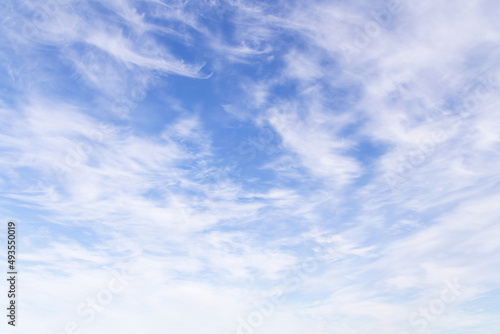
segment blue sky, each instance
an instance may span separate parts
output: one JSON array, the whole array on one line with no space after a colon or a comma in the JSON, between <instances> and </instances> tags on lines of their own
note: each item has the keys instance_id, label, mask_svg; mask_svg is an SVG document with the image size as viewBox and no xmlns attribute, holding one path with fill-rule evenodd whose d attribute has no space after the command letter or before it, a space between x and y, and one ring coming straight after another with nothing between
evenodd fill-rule
<instances>
[{"instance_id":1,"label":"blue sky","mask_svg":"<svg viewBox=\"0 0 500 334\"><path fill-rule=\"evenodd\" d=\"M500 141L498 130L500 7L496 1L248 1L244 0L142 1L6 0L0 7L0 215L3 221L14 219L19 223L20 312L18 333L177 333L181 334L382 333L499 333L498 315L500 228L498 224Z\"/></svg>"}]
</instances>

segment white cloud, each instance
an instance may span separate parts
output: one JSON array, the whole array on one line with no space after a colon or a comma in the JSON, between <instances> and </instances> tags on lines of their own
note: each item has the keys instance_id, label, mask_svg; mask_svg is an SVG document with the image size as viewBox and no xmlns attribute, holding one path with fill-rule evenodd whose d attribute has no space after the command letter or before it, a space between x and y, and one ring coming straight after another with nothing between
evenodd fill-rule
<instances>
[{"instance_id":1,"label":"white cloud","mask_svg":"<svg viewBox=\"0 0 500 334\"><path fill-rule=\"evenodd\" d=\"M429 332L469 330L480 333L496 322L489 312L465 313L498 288L498 194L498 86L498 6L493 2L401 1L401 10L390 15L390 22L374 33L372 11L387 10L387 2L312 2L283 6L234 1L223 4L151 1L143 4L122 0L104 4L72 3L38 19L37 41L26 39L22 30L7 25L1 29L12 48L5 52L4 75L15 94L1 103L0 116L5 121L0 125L2 217L22 206L24 214L24 295L29 297L24 318L46 324L45 330L61 330L68 320L83 320L74 312L79 303L106 286L110 276L101 267L123 262L135 269L129 287L85 329L97 333L143 329L152 333L165 331L231 333L255 302L286 283L287 274L317 252L320 245L336 255L303 280L300 290L286 295L287 299L259 330L263 333L331 332L332 327L343 333L397 332L407 330L409 315L439 296L445 280L459 279L462 295L429 328ZM206 106L193 106L200 96L172 97L167 87L158 103L173 102L169 109L177 112L156 125L158 135L141 132L129 124L131 104L140 104L156 75L172 75L195 79L209 76L202 63L219 75ZM249 127L272 132L272 142L245 162L231 131L224 132L206 117L221 117L222 109L232 116L245 143ZM89 101L66 94L58 79L72 77ZM232 32L224 35L211 19L224 19ZM127 106L123 114L109 109L113 101ZM45 58L35 59L51 49L54 63L44 65ZM71 73L57 74L55 63L61 61ZM8 20L29 17L9 9ZM355 35L358 27L365 32L365 44ZM224 96L228 86L235 89L235 96ZM220 78L235 79L223 86ZM227 162L236 157L237 167ZM31 1L27 9L37 9Z\"/></svg>"}]
</instances>

